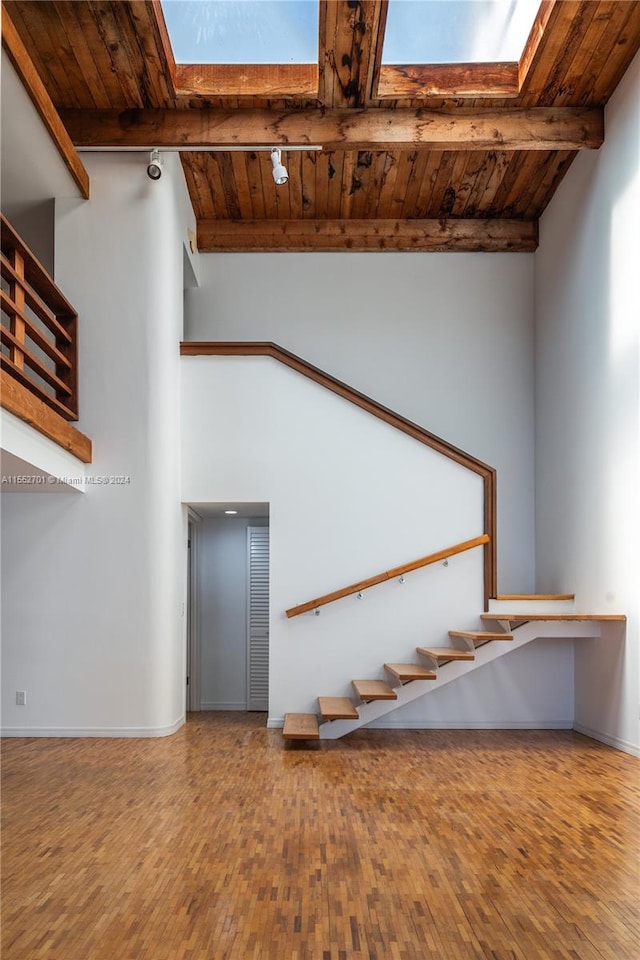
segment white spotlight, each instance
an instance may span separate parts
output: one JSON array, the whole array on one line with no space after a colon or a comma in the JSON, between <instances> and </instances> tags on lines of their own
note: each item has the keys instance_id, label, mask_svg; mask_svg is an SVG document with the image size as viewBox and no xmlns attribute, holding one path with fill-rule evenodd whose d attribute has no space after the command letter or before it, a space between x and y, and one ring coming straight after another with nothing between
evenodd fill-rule
<instances>
[{"instance_id":1,"label":"white spotlight","mask_svg":"<svg viewBox=\"0 0 640 960\"><path fill-rule=\"evenodd\" d=\"M151 151L149 158L149 162L147 166L147 174L151 180L157 181L161 178L163 169L163 162L160 153L157 149Z\"/></svg>"},{"instance_id":2,"label":"white spotlight","mask_svg":"<svg viewBox=\"0 0 640 960\"><path fill-rule=\"evenodd\" d=\"M271 151L271 157L273 168L272 172L274 180L277 185L283 185L288 181L289 177L286 167L281 163L281 152L279 148L275 147Z\"/></svg>"}]
</instances>

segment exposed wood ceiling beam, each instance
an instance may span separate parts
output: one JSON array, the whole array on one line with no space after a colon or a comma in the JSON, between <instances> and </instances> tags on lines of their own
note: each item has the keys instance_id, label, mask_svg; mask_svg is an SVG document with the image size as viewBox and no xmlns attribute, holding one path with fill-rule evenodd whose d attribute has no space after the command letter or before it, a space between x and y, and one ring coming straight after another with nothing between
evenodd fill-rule
<instances>
[{"instance_id":1,"label":"exposed wood ceiling beam","mask_svg":"<svg viewBox=\"0 0 640 960\"><path fill-rule=\"evenodd\" d=\"M411 149L423 147L435 150L572 150L599 148L604 138L604 111L601 107L511 108L497 109L462 109L440 112L424 109L317 110L275 111L253 109L228 111L206 109L190 110L67 110L60 114L75 144L81 146L143 147L148 146L180 148L189 146L218 147L244 145L258 147L317 144L327 149Z\"/></svg>"},{"instance_id":2,"label":"exposed wood ceiling beam","mask_svg":"<svg viewBox=\"0 0 640 960\"><path fill-rule=\"evenodd\" d=\"M71 176L83 197L88 200L90 193L90 182L88 174L30 57L4 5L2 9L2 44L24 87Z\"/></svg>"},{"instance_id":3,"label":"exposed wood ceiling beam","mask_svg":"<svg viewBox=\"0 0 640 960\"><path fill-rule=\"evenodd\" d=\"M390 220L271 220L257 221L206 220L198 222L198 247L201 252L336 251L438 251L533 252L538 244L538 221L470 219L426 220Z\"/></svg>"}]
</instances>

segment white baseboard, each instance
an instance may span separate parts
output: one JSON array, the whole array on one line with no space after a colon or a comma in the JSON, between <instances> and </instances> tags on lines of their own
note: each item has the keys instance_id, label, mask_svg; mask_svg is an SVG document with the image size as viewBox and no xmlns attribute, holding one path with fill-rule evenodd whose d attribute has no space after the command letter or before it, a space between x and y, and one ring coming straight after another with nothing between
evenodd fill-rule
<instances>
[{"instance_id":1,"label":"white baseboard","mask_svg":"<svg viewBox=\"0 0 640 960\"><path fill-rule=\"evenodd\" d=\"M201 711L247 711L247 706L246 702L234 701L201 701L200 708Z\"/></svg>"},{"instance_id":2,"label":"white baseboard","mask_svg":"<svg viewBox=\"0 0 640 960\"><path fill-rule=\"evenodd\" d=\"M575 731L635 757L640 758L640 746L620 738L608 735L601 732L580 724L574 723L573 728Z\"/></svg>"},{"instance_id":3,"label":"white baseboard","mask_svg":"<svg viewBox=\"0 0 640 960\"><path fill-rule=\"evenodd\" d=\"M573 719L560 719L562 720L544 721L463 721L458 722L438 721L402 721L382 720L369 723L365 728L374 729L514 729L550 729L569 730L573 728ZM271 729L283 728L284 718L268 718L267 727Z\"/></svg>"},{"instance_id":4,"label":"white baseboard","mask_svg":"<svg viewBox=\"0 0 640 960\"><path fill-rule=\"evenodd\" d=\"M412 729L463 730L467 729L498 730L531 730L544 729L559 730L572 729L574 722L570 719L541 721L539 720L525 721L489 720L483 721L468 720L464 721L405 721L383 720L375 721L365 725L371 729Z\"/></svg>"},{"instance_id":5,"label":"white baseboard","mask_svg":"<svg viewBox=\"0 0 640 960\"><path fill-rule=\"evenodd\" d=\"M0 736L18 738L154 738L171 736L184 725L186 718L184 714L169 726L156 728L138 727L97 727L77 728L55 727L32 728L28 727L3 727L0 731Z\"/></svg>"}]
</instances>

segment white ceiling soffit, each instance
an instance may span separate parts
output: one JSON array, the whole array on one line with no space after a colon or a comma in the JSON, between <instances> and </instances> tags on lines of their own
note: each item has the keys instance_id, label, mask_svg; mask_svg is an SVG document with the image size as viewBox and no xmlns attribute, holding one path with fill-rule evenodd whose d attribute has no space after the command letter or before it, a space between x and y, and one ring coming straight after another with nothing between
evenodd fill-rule
<instances>
[{"instance_id":1,"label":"white ceiling soffit","mask_svg":"<svg viewBox=\"0 0 640 960\"><path fill-rule=\"evenodd\" d=\"M52 198L80 198L81 194L50 137L6 53L2 49L1 72L1 140L0 155L2 210L8 217Z\"/></svg>"},{"instance_id":2,"label":"white ceiling soffit","mask_svg":"<svg viewBox=\"0 0 640 960\"><path fill-rule=\"evenodd\" d=\"M235 518L250 519L269 518L269 502L204 502L187 504L191 509L202 518L223 518L231 520ZM238 512L233 515L226 515L227 510L234 510Z\"/></svg>"}]
</instances>

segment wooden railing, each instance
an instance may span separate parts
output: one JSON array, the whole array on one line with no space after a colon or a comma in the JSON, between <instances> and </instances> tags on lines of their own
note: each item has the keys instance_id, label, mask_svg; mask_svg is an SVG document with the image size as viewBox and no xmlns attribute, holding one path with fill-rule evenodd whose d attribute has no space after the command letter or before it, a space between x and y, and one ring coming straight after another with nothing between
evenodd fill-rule
<instances>
[{"instance_id":1,"label":"wooden railing","mask_svg":"<svg viewBox=\"0 0 640 960\"><path fill-rule=\"evenodd\" d=\"M3 215L1 219L1 265L2 287L0 291L2 319L0 329L1 344L0 363L4 370L30 392L67 420L78 420L77 369L77 313L58 288L45 269Z\"/></svg>"},{"instance_id":2,"label":"wooden railing","mask_svg":"<svg viewBox=\"0 0 640 960\"><path fill-rule=\"evenodd\" d=\"M489 543L489 536L485 534L471 540L465 541L394 568L383 572L365 580L358 582L291 608L285 611L288 618L306 613L339 599L356 594L375 585L401 577L405 574L449 558L455 555Z\"/></svg>"},{"instance_id":3,"label":"wooden railing","mask_svg":"<svg viewBox=\"0 0 640 960\"><path fill-rule=\"evenodd\" d=\"M190 356L208 355L219 356L268 356L285 365L388 424L480 476L483 482L483 529L488 538L484 541L484 603L487 610L489 599L495 597L497 592L497 525L496 506L497 479L495 469L358 391L272 342L208 342L184 341L180 347L181 355Z\"/></svg>"}]
</instances>

